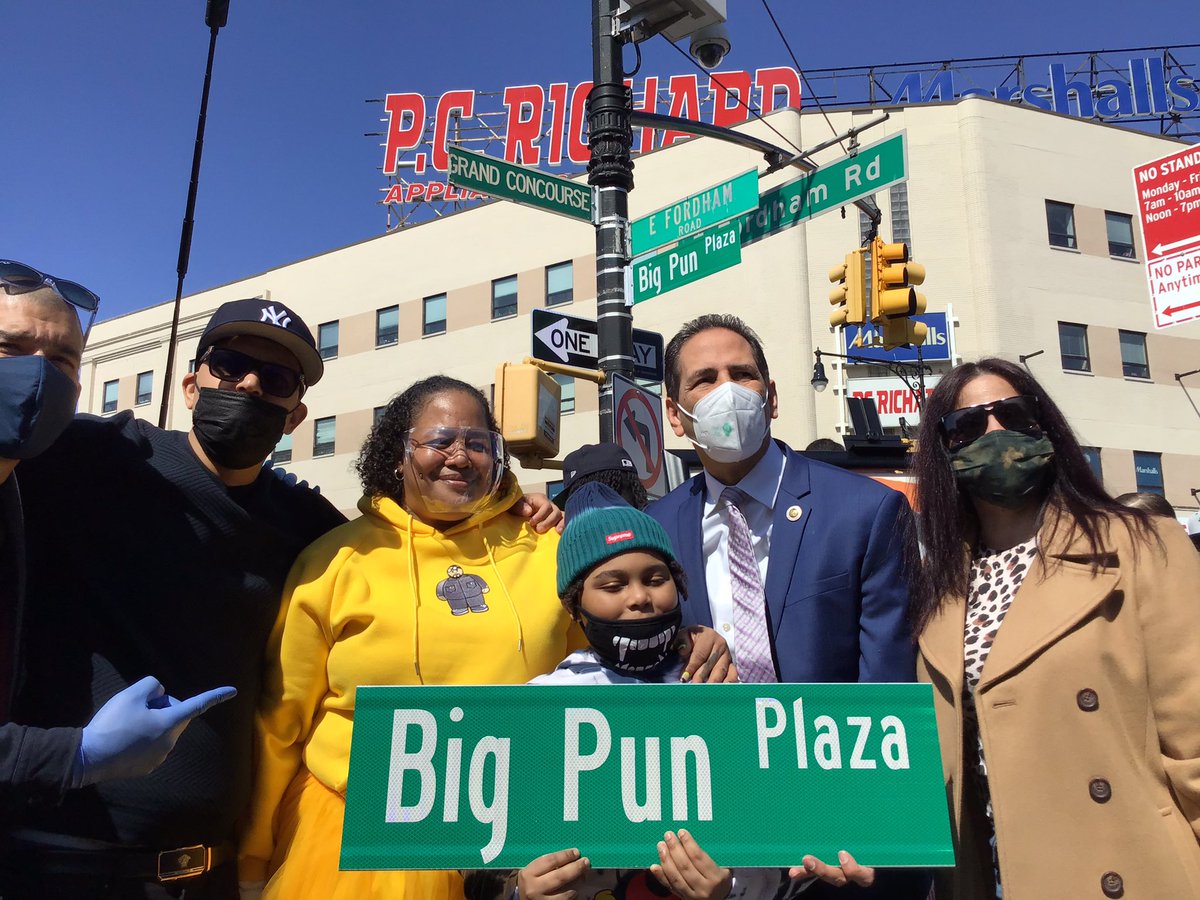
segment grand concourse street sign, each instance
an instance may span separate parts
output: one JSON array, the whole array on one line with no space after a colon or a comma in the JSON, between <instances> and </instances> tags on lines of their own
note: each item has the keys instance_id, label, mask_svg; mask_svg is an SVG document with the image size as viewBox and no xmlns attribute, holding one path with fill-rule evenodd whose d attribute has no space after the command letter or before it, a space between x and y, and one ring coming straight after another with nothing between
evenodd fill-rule
<instances>
[{"instance_id":1,"label":"grand concourse street sign","mask_svg":"<svg viewBox=\"0 0 1200 900\"><path fill-rule=\"evenodd\" d=\"M592 219L592 191L590 186L546 174L536 170L451 146L449 150L448 181L457 187L473 191L590 223Z\"/></svg>"},{"instance_id":2,"label":"grand concourse street sign","mask_svg":"<svg viewBox=\"0 0 1200 900\"><path fill-rule=\"evenodd\" d=\"M637 256L664 245L673 242L757 208L759 200L757 170L751 169L729 180L713 186L669 205L646 216L632 221L631 230L632 254Z\"/></svg>"}]
</instances>

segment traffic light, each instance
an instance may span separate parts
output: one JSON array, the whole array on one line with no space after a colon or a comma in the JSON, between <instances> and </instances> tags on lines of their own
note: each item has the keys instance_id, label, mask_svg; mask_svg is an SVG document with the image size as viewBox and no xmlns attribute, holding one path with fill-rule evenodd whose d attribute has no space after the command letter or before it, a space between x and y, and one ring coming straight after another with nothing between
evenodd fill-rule
<instances>
[{"instance_id":1,"label":"traffic light","mask_svg":"<svg viewBox=\"0 0 1200 900\"><path fill-rule=\"evenodd\" d=\"M844 263L834 267L829 272L829 281L839 285L830 291L829 296L830 303L838 307L830 315L830 325L835 328L848 324L862 325L866 322L864 249L858 249L846 255Z\"/></svg>"},{"instance_id":2,"label":"traffic light","mask_svg":"<svg viewBox=\"0 0 1200 900\"><path fill-rule=\"evenodd\" d=\"M911 321L910 317L924 312L926 308L926 297L914 289L913 285L921 285L925 279L925 266L909 261L907 243L887 243L876 236L871 245L873 285L872 322L880 327L885 350L904 345L923 344L927 334L927 327L922 323Z\"/></svg>"},{"instance_id":3,"label":"traffic light","mask_svg":"<svg viewBox=\"0 0 1200 900\"><path fill-rule=\"evenodd\" d=\"M497 367L493 404L495 415L508 451L525 465L540 468L543 460L553 458L559 450L560 385L553 377L536 366L528 363L518 364L502 363Z\"/></svg>"}]
</instances>

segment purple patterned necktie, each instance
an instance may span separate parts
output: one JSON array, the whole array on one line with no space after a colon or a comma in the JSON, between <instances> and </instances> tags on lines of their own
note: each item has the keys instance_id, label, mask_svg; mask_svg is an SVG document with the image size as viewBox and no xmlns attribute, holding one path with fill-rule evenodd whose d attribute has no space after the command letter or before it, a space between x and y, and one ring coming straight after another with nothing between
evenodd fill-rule
<instances>
[{"instance_id":1,"label":"purple patterned necktie","mask_svg":"<svg viewBox=\"0 0 1200 900\"><path fill-rule=\"evenodd\" d=\"M727 487L720 497L727 505L729 524L728 550L733 606L733 618L737 647L736 662L740 680L749 683L777 683L767 626L765 595L758 565L753 549L749 527L740 506L747 498L744 492L734 487Z\"/></svg>"}]
</instances>

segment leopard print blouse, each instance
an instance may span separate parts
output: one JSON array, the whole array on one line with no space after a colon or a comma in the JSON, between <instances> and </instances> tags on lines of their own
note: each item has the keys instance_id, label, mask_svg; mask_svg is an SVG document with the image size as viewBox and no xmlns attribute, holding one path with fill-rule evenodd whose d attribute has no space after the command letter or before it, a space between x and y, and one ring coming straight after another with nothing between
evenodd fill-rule
<instances>
[{"instance_id":1,"label":"leopard print blouse","mask_svg":"<svg viewBox=\"0 0 1200 900\"><path fill-rule=\"evenodd\" d=\"M975 693L989 652L1004 618L1036 554L1036 538L1000 552L981 547L972 562L967 603L964 643L964 723L968 745L974 743L975 752L973 761L977 787L985 804L989 822L992 826L989 841L992 849L998 897L1002 898L991 801L987 781L987 770L975 707Z\"/></svg>"}]
</instances>

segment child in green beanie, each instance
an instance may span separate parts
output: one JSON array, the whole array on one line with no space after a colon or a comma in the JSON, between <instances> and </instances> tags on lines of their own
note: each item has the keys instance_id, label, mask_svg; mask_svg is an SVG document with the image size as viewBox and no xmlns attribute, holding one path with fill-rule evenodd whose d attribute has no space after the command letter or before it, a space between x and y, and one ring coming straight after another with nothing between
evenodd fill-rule
<instances>
[{"instance_id":1,"label":"child in green beanie","mask_svg":"<svg viewBox=\"0 0 1200 900\"><path fill-rule=\"evenodd\" d=\"M683 663L673 647L681 628L680 596L685 592L685 579L665 530L654 519L632 507L607 485L594 482L581 485L567 503L567 521L558 550L558 593L566 609L581 624L591 647L573 652L552 673L535 678L530 684L602 684L679 682ZM629 900L644 897L696 900L792 898L807 885L790 881L787 869L744 869L735 873L712 860L687 831L667 832L657 846L659 863L646 870L591 869L588 860L573 848L539 856L517 874L519 900L543 900L550 897L572 896L579 900Z\"/></svg>"}]
</instances>

